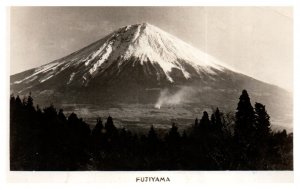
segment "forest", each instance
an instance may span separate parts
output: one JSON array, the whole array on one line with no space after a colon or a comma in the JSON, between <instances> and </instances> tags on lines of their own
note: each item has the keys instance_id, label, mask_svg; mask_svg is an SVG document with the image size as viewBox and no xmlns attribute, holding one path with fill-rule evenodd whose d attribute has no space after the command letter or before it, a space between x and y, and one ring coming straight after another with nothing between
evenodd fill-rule
<instances>
[{"instance_id":1,"label":"forest","mask_svg":"<svg viewBox=\"0 0 300 189\"><path fill-rule=\"evenodd\" d=\"M57 109L52 105L42 108L34 104L31 94L22 98L12 94L10 98L10 170L16 171L112 171L183 170L293 170L293 133L289 133L285 130L273 131L271 127L270 117L264 105L260 103L251 104L250 98L246 90L243 90L233 116L229 116L217 108L210 115L205 110L200 120L196 118L190 129L179 132L180 125L173 123L168 131L162 135L153 125L149 125L149 131L145 134L135 134L126 128L117 128L111 116L104 120L99 117L93 129L74 113L66 116L62 109Z\"/></svg>"}]
</instances>

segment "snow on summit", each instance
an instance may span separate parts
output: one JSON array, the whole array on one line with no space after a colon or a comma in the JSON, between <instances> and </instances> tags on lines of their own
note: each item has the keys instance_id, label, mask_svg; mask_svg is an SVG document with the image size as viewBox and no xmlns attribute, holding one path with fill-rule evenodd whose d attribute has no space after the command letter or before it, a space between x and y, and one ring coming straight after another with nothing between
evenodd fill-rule
<instances>
[{"instance_id":1,"label":"snow on summit","mask_svg":"<svg viewBox=\"0 0 300 189\"><path fill-rule=\"evenodd\" d=\"M204 72L210 74L214 74L216 69L221 71L227 68L221 62L201 51L184 42L176 37L162 30L157 27L147 23L142 23L123 27L110 34L104 38L70 55L35 69L33 73L22 80L13 82L16 84L23 82L29 83L36 80L40 82L45 82L66 69L72 69L72 71L64 83L69 84L79 79L84 84L88 83L88 80L93 78L98 75L104 73L109 67L117 65L117 69L121 69L122 65L130 60L134 60L132 66L138 63L142 65L149 62L158 69L163 71L163 73L169 82L174 82L174 78L172 78L171 73L173 69L179 69L185 79L189 79L193 76L187 66L191 67L200 75Z\"/></svg>"},{"instance_id":2,"label":"snow on summit","mask_svg":"<svg viewBox=\"0 0 300 189\"><path fill-rule=\"evenodd\" d=\"M206 53L195 48L174 36L151 24L143 23L123 27L109 34L103 38L73 53L44 65L10 76L11 93L21 95L34 94L37 104L46 105L52 102L63 105L73 104L100 105L104 107L121 108L120 104L129 104L130 110L123 115L131 115L135 110L147 112L146 114L161 115L161 119L165 120L164 113L148 110L149 104L155 104L157 109L164 105L188 104L188 109L181 109L184 105L169 109L173 116L194 115L194 107L206 109L208 107L219 107L221 103L224 109L236 106L236 99L243 88L252 91L254 101L261 102L267 102L266 107L270 107L270 111L277 115L288 115L283 117L278 117L278 123L282 120L290 120L289 115L292 115L290 95L285 91L275 86L260 81L241 73L235 71ZM143 104L142 109L138 109L139 104ZM145 121L148 125L153 123ZM278 97L284 99L278 101ZM151 120L142 118L140 120Z\"/></svg>"}]
</instances>

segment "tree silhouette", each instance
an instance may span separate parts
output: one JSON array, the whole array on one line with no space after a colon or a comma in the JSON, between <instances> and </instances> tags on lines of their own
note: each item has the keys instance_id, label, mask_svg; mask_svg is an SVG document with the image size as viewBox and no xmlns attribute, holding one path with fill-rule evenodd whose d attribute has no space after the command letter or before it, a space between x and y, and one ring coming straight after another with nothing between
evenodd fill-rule
<instances>
[{"instance_id":1,"label":"tree silhouette","mask_svg":"<svg viewBox=\"0 0 300 189\"><path fill-rule=\"evenodd\" d=\"M255 133L254 120L255 117L253 108L251 104L249 96L246 90L244 90L243 89L242 94L239 99L240 99L237 109L236 116L235 136L238 137L238 140L243 143L248 143L251 139Z\"/></svg>"},{"instance_id":2,"label":"tree silhouette","mask_svg":"<svg viewBox=\"0 0 300 189\"><path fill-rule=\"evenodd\" d=\"M175 123L173 123L171 128L168 133L166 137L167 142L171 145L176 145L174 144L180 143L180 139L181 139L179 131L178 133L178 128Z\"/></svg>"},{"instance_id":3,"label":"tree silhouette","mask_svg":"<svg viewBox=\"0 0 300 189\"><path fill-rule=\"evenodd\" d=\"M105 146L107 141L106 141L107 139L105 135L106 135L106 130L103 125L102 119L101 118L97 118L97 122L96 125L92 131L91 136L91 143L92 151L95 153L101 149L103 149Z\"/></svg>"},{"instance_id":4,"label":"tree silhouette","mask_svg":"<svg viewBox=\"0 0 300 189\"><path fill-rule=\"evenodd\" d=\"M67 121L67 119L63 112L63 109L59 109L58 115L58 119L63 123Z\"/></svg>"},{"instance_id":5,"label":"tree silhouette","mask_svg":"<svg viewBox=\"0 0 300 189\"><path fill-rule=\"evenodd\" d=\"M18 94L15 101L16 105L16 107L19 109L21 109L22 103L20 98Z\"/></svg>"},{"instance_id":6,"label":"tree silhouette","mask_svg":"<svg viewBox=\"0 0 300 189\"><path fill-rule=\"evenodd\" d=\"M219 110L219 109L218 107L214 113L215 117L216 120L215 125L217 129L222 129L224 126L222 122L222 116Z\"/></svg>"},{"instance_id":7,"label":"tree silhouette","mask_svg":"<svg viewBox=\"0 0 300 189\"><path fill-rule=\"evenodd\" d=\"M199 126L200 128L206 131L210 129L211 125L208 114L205 110L203 113L203 115L200 121Z\"/></svg>"},{"instance_id":8,"label":"tree silhouette","mask_svg":"<svg viewBox=\"0 0 300 189\"><path fill-rule=\"evenodd\" d=\"M108 116L107 120L105 124L105 128L108 135L111 136L116 135L117 130L113 122L113 120L111 116Z\"/></svg>"},{"instance_id":9,"label":"tree silhouette","mask_svg":"<svg viewBox=\"0 0 300 189\"><path fill-rule=\"evenodd\" d=\"M211 126L215 128L216 126L216 120L215 113L212 113L211 116L211 120L210 118L211 122Z\"/></svg>"},{"instance_id":10,"label":"tree silhouette","mask_svg":"<svg viewBox=\"0 0 300 189\"><path fill-rule=\"evenodd\" d=\"M270 117L266 111L264 105L260 103L255 103L255 125L257 130L257 134L261 136L259 137L268 137L271 131L270 126Z\"/></svg>"},{"instance_id":11,"label":"tree silhouette","mask_svg":"<svg viewBox=\"0 0 300 189\"><path fill-rule=\"evenodd\" d=\"M262 103L256 103L253 110L247 91L243 90L235 115L231 113L221 113L218 108L213 112L209 120L208 112L204 111L201 120L195 119L191 126L184 128L182 137L178 131L180 127L174 122L169 130L156 129L152 125L147 133L136 135L125 127L118 129L114 124L113 119L110 115L103 126L102 118L98 118L94 128L92 132L87 124L73 112L67 117L61 109L57 110L53 105L41 109L38 105L34 108L33 99L30 94L26 97L22 96L23 102L19 96L10 95L10 170L63 170L67 171L76 170L293 170L293 133L289 133L285 130L281 131L271 131L270 117Z\"/></svg>"},{"instance_id":12,"label":"tree silhouette","mask_svg":"<svg viewBox=\"0 0 300 189\"><path fill-rule=\"evenodd\" d=\"M31 92L30 92L28 97L27 98L26 106L28 110L29 108L29 112L33 113L34 111L33 98L31 96Z\"/></svg>"},{"instance_id":13,"label":"tree silhouette","mask_svg":"<svg viewBox=\"0 0 300 189\"><path fill-rule=\"evenodd\" d=\"M147 137L149 142L153 144L157 142L158 141L158 137L153 125L152 124L148 133L148 136Z\"/></svg>"}]
</instances>

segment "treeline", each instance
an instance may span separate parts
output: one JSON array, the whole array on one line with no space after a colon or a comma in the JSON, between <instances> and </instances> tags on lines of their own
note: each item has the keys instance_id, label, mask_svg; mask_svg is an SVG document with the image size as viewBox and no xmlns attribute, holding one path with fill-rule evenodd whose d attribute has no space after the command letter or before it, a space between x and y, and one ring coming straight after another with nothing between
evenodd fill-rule
<instances>
[{"instance_id":1,"label":"treeline","mask_svg":"<svg viewBox=\"0 0 300 189\"><path fill-rule=\"evenodd\" d=\"M109 116L105 122L99 117L93 130L81 119L73 113L66 117L62 109L57 111L52 105L41 110L39 106L35 107L31 95L21 100L19 96L11 96L10 101L10 170L17 170L135 170L293 170L293 133L287 134L286 130L275 132L271 130L270 118L263 104L256 103L253 109L247 91L243 90L235 115L223 114L218 108L210 115L204 110L201 120L196 119L191 129L180 133L175 122L163 138L152 125L148 133L140 136L133 134L125 128L117 129L114 124L113 118Z\"/></svg>"}]
</instances>

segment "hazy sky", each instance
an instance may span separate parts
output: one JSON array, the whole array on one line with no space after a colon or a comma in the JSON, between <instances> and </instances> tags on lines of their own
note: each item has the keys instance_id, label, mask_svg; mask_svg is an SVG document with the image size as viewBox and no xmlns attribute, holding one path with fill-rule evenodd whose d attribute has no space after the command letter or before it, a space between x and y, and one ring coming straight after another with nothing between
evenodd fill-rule
<instances>
[{"instance_id":1,"label":"hazy sky","mask_svg":"<svg viewBox=\"0 0 300 189\"><path fill-rule=\"evenodd\" d=\"M172 34L203 51L208 53L243 73L261 80L292 90L293 74L293 17L292 8L285 7L162 7L48 7L14 7L10 9L10 23L11 75L49 62L69 54L101 38L122 26L144 22L148 22Z\"/></svg>"}]
</instances>

